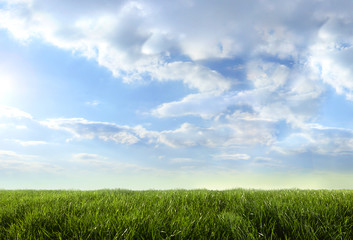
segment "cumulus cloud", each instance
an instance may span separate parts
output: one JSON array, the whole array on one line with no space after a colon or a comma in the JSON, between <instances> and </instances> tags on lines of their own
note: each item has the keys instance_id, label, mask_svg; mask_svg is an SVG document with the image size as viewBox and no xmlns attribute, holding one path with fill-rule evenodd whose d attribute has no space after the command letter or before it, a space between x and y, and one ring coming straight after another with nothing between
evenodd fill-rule
<instances>
[{"instance_id":1,"label":"cumulus cloud","mask_svg":"<svg viewBox=\"0 0 353 240\"><path fill-rule=\"evenodd\" d=\"M178 78L188 78L189 72L184 76L185 71L193 71L197 76L200 69L208 74L201 74L207 81L211 81L216 75L205 67L194 63L199 60L232 58L238 56L252 57L265 54L283 59L301 60L306 57L308 48L317 41L317 33L323 29L333 33L348 32L350 21L349 1L342 1L338 4L332 1L298 1L291 3L267 0L230 2L223 0L216 3L212 1L195 2L177 1L171 4L163 1L105 1L98 3L91 1L50 1L37 0L29 1L3 1L4 6L0 15L2 28L6 28L16 37L23 40L38 37L59 47L75 51L85 56L96 59L98 63L108 68L117 76L129 75L134 77L134 73L151 72L156 76L163 76L178 69ZM180 62L173 58L183 56L193 61ZM198 85L191 80L185 81L192 86ZM162 68L155 74L156 66Z\"/></svg>"},{"instance_id":2,"label":"cumulus cloud","mask_svg":"<svg viewBox=\"0 0 353 240\"><path fill-rule=\"evenodd\" d=\"M350 30L353 26L353 18L349 16L346 16L341 18L332 18L326 22L324 26L320 29L319 36L319 40L311 46L311 50L310 63L312 67L323 80L334 88L338 94L345 95L348 100L353 100L353 87L352 78L353 74L352 70L353 40L353 32Z\"/></svg>"},{"instance_id":3,"label":"cumulus cloud","mask_svg":"<svg viewBox=\"0 0 353 240\"><path fill-rule=\"evenodd\" d=\"M277 89L285 84L293 66L288 66L267 61L266 56L292 61L295 66L301 66L309 61L314 65L325 65L324 69L330 69L330 61L337 62L331 53L322 53L330 60L324 60L318 53L315 46L323 41L327 43L333 39L326 36L337 36L336 32L348 32L350 16L345 9L342 20L337 14L344 9L345 1L332 9L330 4L314 1L297 1L293 3L284 3L280 1L267 1L261 0L253 2L243 1L218 1L216 5L213 1L204 1L203 3L178 1L174 3L138 1L105 1L99 4L89 1L82 4L60 1L49 2L38 0L32 1L3 1L5 5L0 14L2 27L7 29L19 39L41 38L61 48L72 50L90 58L94 58L100 64L108 68L112 73L128 82L141 79L144 74L159 81L182 81L188 86L202 92L212 92L218 94L230 89L234 80L227 78L220 73L204 65L202 61L243 57L251 60L247 64L248 80L252 81L255 88ZM301 80L301 84L294 84L293 92L304 90L297 85L310 85ZM345 91L341 88L351 88L345 80L345 86L334 84L340 92ZM328 76L323 69L324 81L331 82ZM334 32L336 24L343 31ZM345 34L338 39L349 39ZM320 40L319 36L323 36L328 41ZM325 61L317 64L318 59ZM342 60L344 56L336 56ZM345 43L341 46L350 46ZM185 60L181 60L183 55Z\"/></svg>"},{"instance_id":4,"label":"cumulus cloud","mask_svg":"<svg viewBox=\"0 0 353 240\"><path fill-rule=\"evenodd\" d=\"M287 80L289 73L289 68L284 65L271 62L249 62L247 68L248 74L247 78L252 81L256 89L261 89L265 88L272 92L276 90L285 84Z\"/></svg>"},{"instance_id":5,"label":"cumulus cloud","mask_svg":"<svg viewBox=\"0 0 353 240\"><path fill-rule=\"evenodd\" d=\"M341 155L353 155L353 131L350 129L327 127L323 126L319 124L307 124L298 131L292 133L282 140L275 143L272 147L273 150L283 154L294 154L310 152L322 155L338 156Z\"/></svg>"},{"instance_id":6,"label":"cumulus cloud","mask_svg":"<svg viewBox=\"0 0 353 240\"><path fill-rule=\"evenodd\" d=\"M99 4L86 2L78 7L77 3L62 1L49 2L38 0L34 1L4 1L5 5L0 15L2 22L1 26L7 29L16 37L23 40L38 37L61 48L69 49L85 56L96 59L98 63L110 69L114 75L121 77L127 81L141 78L141 74L149 74L152 79L163 80L182 80L187 86L203 91L224 91L230 88L231 80L226 78L219 73L197 62L199 60L231 58L246 55L251 56L265 53L274 56L290 58L305 50L307 43L307 38L302 36L303 31L311 38L319 28L321 23L326 19L322 12L327 10L324 6L300 1L289 8L286 4L279 2L258 1L254 3L240 1L229 3L229 1L220 1L215 4L211 1L205 1L201 5L197 3L189 4L178 1L172 4L159 1L153 3L145 1L105 1ZM180 61L180 56L186 56L186 61ZM319 13L312 17L312 11ZM281 21L286 16L287 22ZM298 23L298 15L302 17Z\"/></svg>"},{"instance_id":7,"label":"cumulus cloud","mask_svg":"<svg viewBox=\"0 0 353 240\"><path fill-rule=\"evenodd\" d=\"M34 37L41 38L46 41L61 48L68 49L87 57L96 59L99 64L108 68L115 76L120 77L125 81L129 82L141 79L141 74L146 74L159 81L180 80L190 87L203 91L224 91L230 87L230 81L215 71L197 63L175 61L170 58L171 51L176 51L177 56L183 54L179 45L180 40L184 34L183 31L174 33L174 29L170 29L161 25L156 14L160 14L157 7L150 3L142 1L123 1L119 2L107 1L103 4L85 3L78 7L76 3L64 2L54 2L50 3L38 0L34 1L18 2L4 1L5 6L0 12L1 27L7 29L18 39L27 41ZM68 9L76 9L75 12Z\"/></svg>"},{"instance_id":8,"label":"cumulus cloud","mask_svg":"<svg viewBox=\"0 0 353 240\"><path fill-rule=\"evenodd\" d=\"M197 116L206 119L228 115L232 115L235 111L247 114L251 113L256 118L275 122L276 121L285 120L290 123L297 126L301 125L310 120L316 116L324 89L323 85L319 81L318 76L308 67L304 67L300 68L287 66L278 62L257 60L258 61L250 61L245 67L246 74L248 82L252 84L252 88L250 89L235 91L227 91L223 93L217 94L205 92L190 94L180 100L162 104L151 111L152 115L159 117L174 117L190 115Z\"/></svg>"},{"instance_id":9,"label":"cumulus cloud","mask_svg":"<svg viewBox=\"0 0 353 240\"><path fill-rule=\"evenodd\" d=\"M278 0L236 1L172 1L99 1L46 1L42 0L18 1L2 0L3 6L0 12L0 27L8 30L18 39L29 42L31 38L38 38L48 43L94 60L111 71L113 75L129 83L136 81L180 81L195 92L176 100L158 104L150 113L158 118L200 116L203 125L185 123L178 128L152 132L140 126L122 126L112 123L91 121L80 118L46 120L40 123L52 129L63 130L80 139L98 139L124 144L134 144L144 142L151 144L163 144L171 147L220 146L233 147L262 144L284 152L294 149L299 152L309 148L322 153L350 152L350 130L328 129L308 127L317 118L323 96L329 86L348 99L353 100L352 64L353 18L351 13L353 3L345 0L335 1L302 0L288 2ZM233 62L231 68L242 62L244 75L239 78L213 67L212 63L222 63L223 59ZM0 116L32 119L30 115L17 109L0 106ZM278 125L283 120L290 132L282 140L277 139ZM97 102L89 102L91 106Z\"/></svg>"}]
</instances>

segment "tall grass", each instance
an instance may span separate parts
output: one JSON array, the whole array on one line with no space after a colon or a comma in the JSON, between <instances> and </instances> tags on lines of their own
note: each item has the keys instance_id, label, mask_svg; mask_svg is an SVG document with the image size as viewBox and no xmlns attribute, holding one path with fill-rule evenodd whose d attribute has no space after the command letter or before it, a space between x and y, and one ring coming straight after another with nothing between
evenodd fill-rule
<instances>
[{"instance_id":1,"label":"tall grass","mask_svg":"<svg viewBox=\"0 0 353 240\"><path fill-rule=\"evenodd\" d=\"M353 191L343 190L338 191L320 190L289 190L267 191L238 189L225 191L192 190L146 191L112 190L88 191L33 191L29 190L13 191L0 191L0 239L353 239Z\"/></svg>"}]
</instances>

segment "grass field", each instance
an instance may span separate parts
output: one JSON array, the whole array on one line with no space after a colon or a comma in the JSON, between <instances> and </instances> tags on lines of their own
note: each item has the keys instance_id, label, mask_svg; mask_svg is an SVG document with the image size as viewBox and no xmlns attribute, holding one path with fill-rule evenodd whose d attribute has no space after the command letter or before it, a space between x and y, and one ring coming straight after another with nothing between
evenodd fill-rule
<instances>
[{"instance_id":1,"label":"grass field","mask_svg":"<svg viewBox=\"0 0 353 240\"><path fill-rule=\"evenodd\" d=\"M146 191L112 190L86 191L60 191L4 190L0 191L0 239L353 239L353 191L343 190L336 191L322 190L288 190L268 191L235 189L224 191L192 190Z\"/></svg>"}]
</instances>

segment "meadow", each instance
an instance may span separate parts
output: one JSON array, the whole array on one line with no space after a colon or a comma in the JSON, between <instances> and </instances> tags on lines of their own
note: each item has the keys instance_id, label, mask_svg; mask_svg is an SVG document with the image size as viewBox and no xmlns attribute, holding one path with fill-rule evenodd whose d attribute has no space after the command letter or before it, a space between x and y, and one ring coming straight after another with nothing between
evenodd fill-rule
<instances>
[{"instance_id":1,"label":"meadow","mask_svg":"<svg viewBox=\"0 0 353 240\"><path fill-rule=\"evenodd\" d=\"M235 189L223 191L197 190L167 190L159 191L155 190L141 191L119 190L79 191L49 190L0 190L0 239L353 239L353 191L345 190L272 190L271 191Z\"/></svg>"}]
</instances>

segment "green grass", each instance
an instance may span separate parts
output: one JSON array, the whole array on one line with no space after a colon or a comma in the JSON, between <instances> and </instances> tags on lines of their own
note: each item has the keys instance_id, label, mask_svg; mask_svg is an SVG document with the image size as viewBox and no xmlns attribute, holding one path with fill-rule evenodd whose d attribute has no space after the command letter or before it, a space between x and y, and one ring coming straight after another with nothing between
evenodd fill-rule
<instances>
[{"instance_id":1,"label":"green grass","mask_svg":"<svg viewBox=\"0 0 353 240\"><path fill-rule=\"evenodd\" d=\"M289 190L267 191L238 189L225 191L191 190L145 191L111 190L89 191L34 191L30 190L10 191L6 190L0 191L0 239L353 239L353 191L343 190L336 191L322 190L313 191L305 190Z\"/></svg>"}]
</instances>

